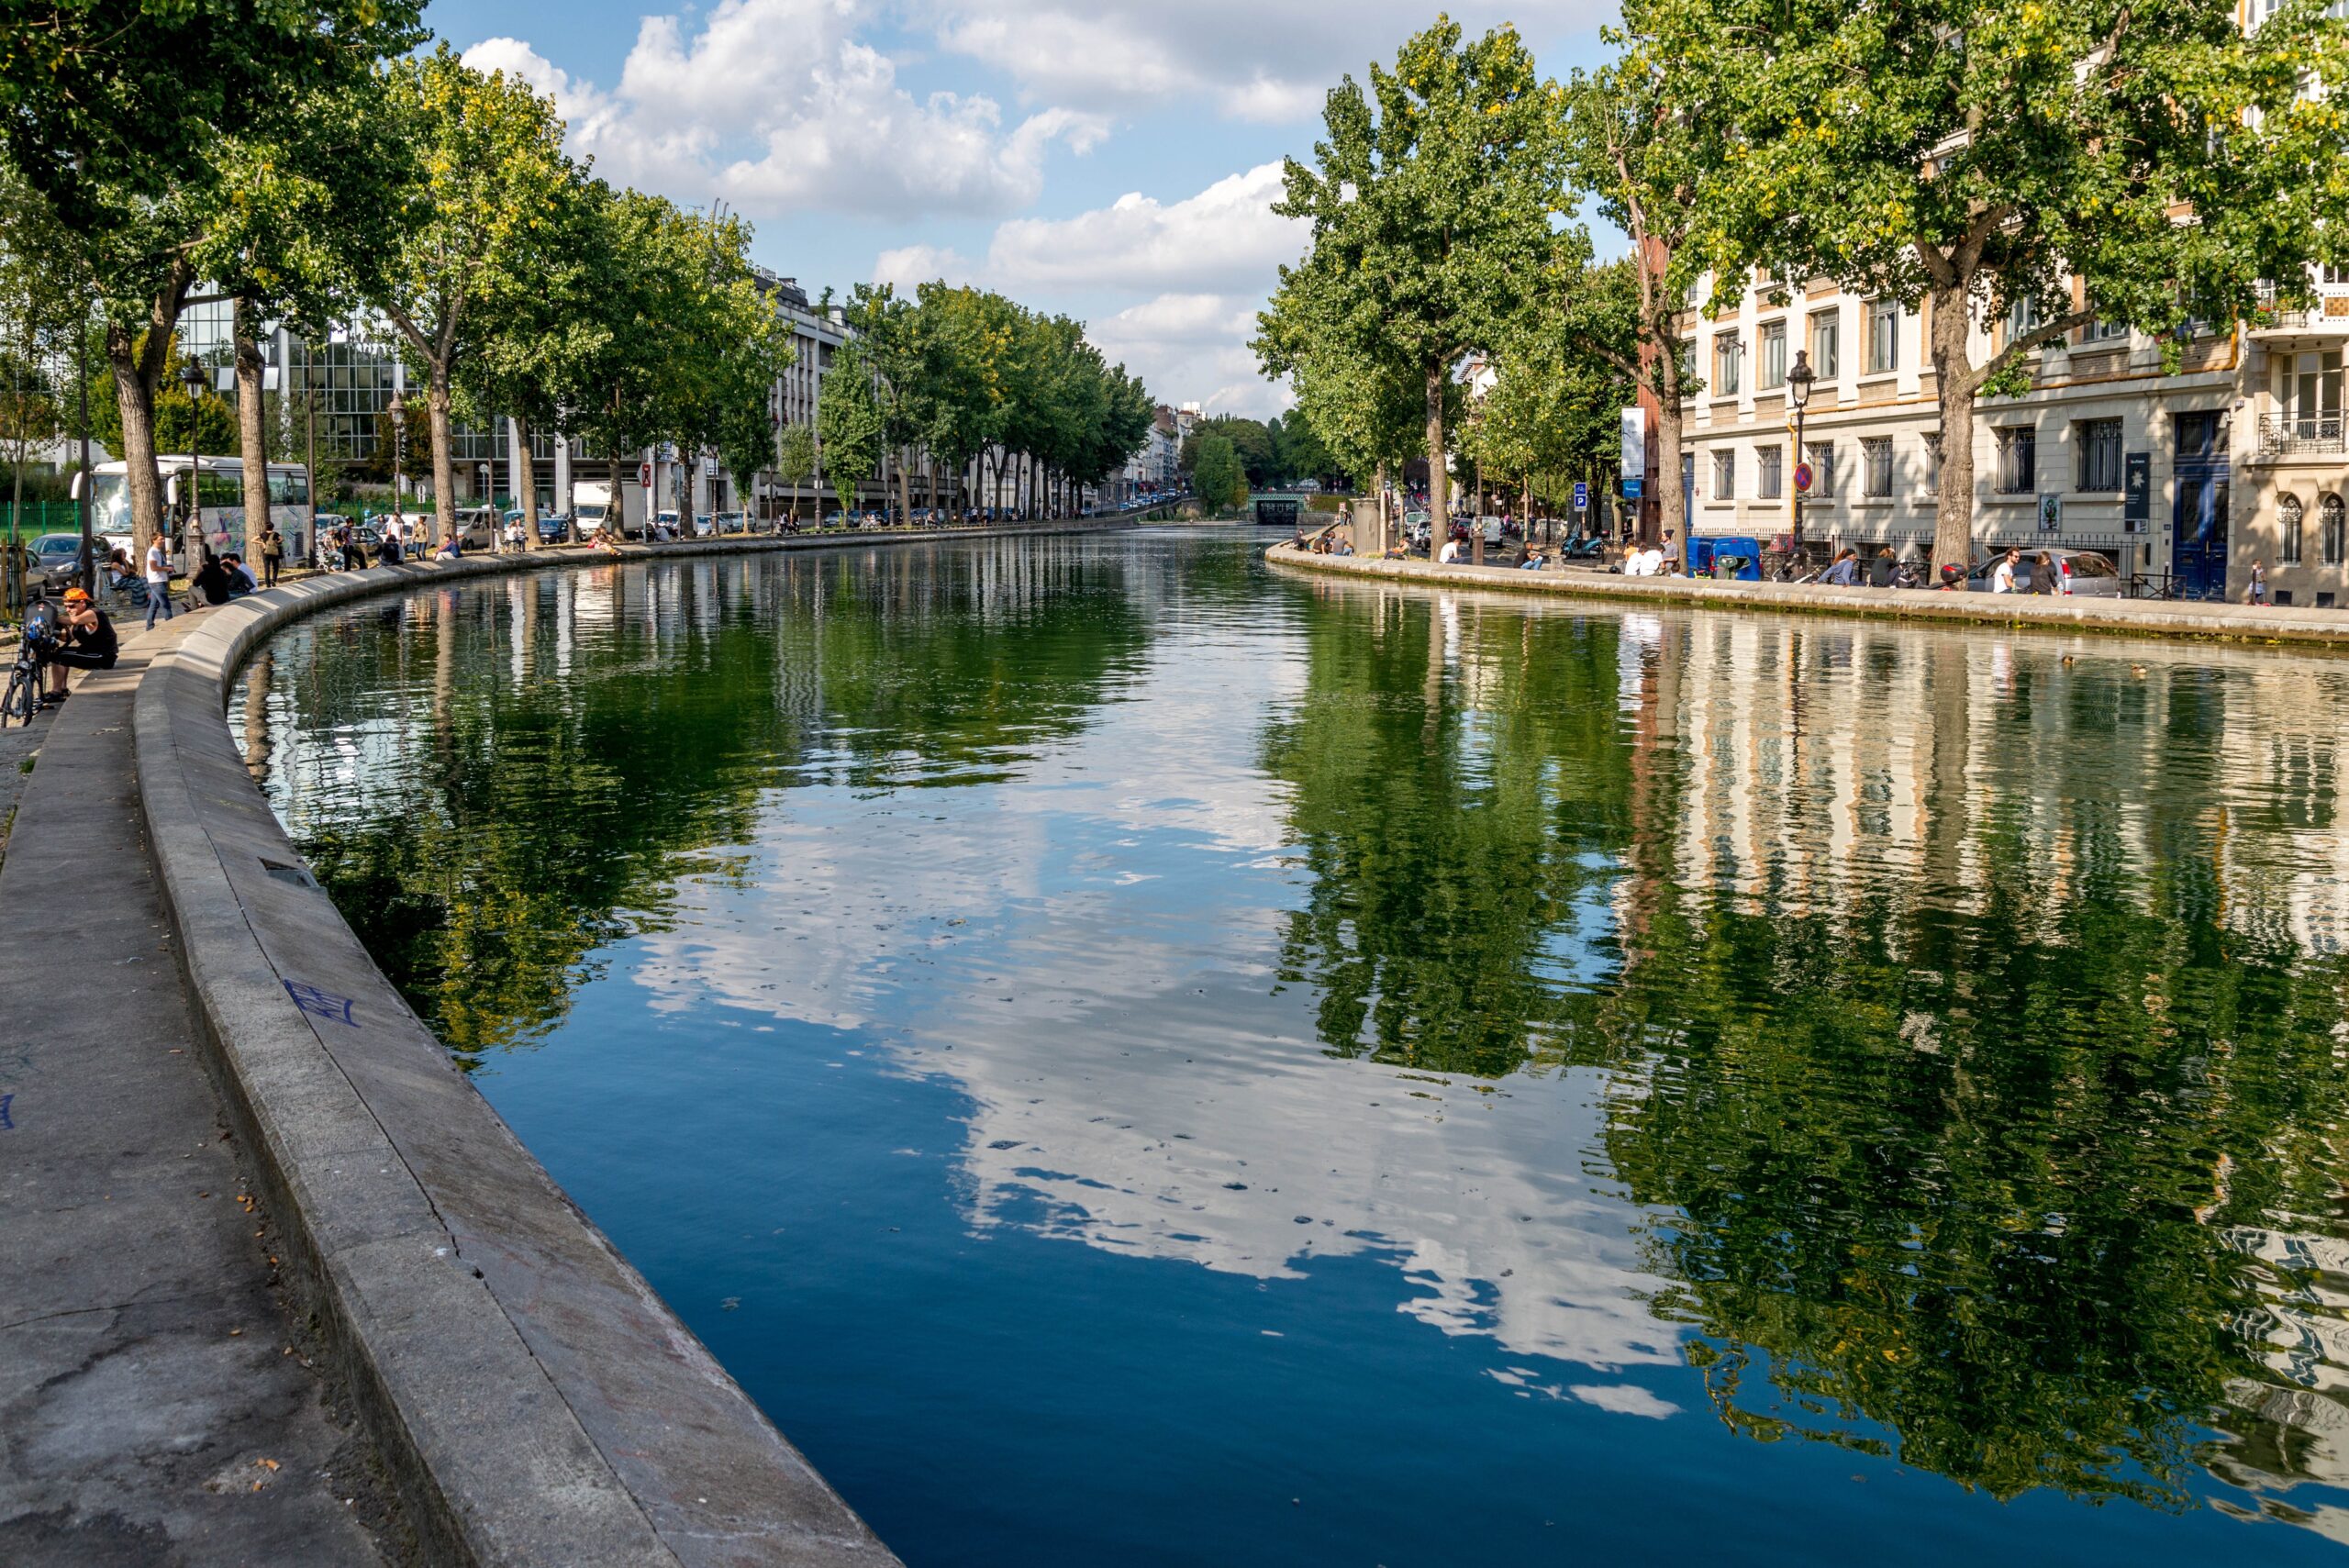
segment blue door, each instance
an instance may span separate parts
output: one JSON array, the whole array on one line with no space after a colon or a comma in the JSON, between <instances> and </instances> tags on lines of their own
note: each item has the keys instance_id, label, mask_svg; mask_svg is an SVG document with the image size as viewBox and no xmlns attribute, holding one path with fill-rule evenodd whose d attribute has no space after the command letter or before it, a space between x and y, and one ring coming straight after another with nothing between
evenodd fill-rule
<instances>
[{"instance_id":1,"label":"blue door","mask_svg":"<svg viewBox=\"0 0 2349 1568\"><path fill-rule=\"evenodd\" d=\"M2179 415L2175 421L2177 445L2172 524L2173 551L2171 569L2176 593L2188 598L2224 598L2227 593L2230 468L2217 439L2217 414Z\"/></svg>"}]
</instances>

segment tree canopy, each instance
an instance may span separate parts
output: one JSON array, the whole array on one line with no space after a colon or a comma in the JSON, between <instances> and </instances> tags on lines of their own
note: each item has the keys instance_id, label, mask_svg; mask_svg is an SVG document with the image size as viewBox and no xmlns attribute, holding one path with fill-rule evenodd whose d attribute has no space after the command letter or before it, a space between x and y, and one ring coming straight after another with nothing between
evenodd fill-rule
<instances>
[{"instance_id":1,"label":"tree canopy","mask_svg":"<svg viewBox=\"0 0 2349 1568\"><path fill-rule=\"evenodd\" d=\"M1549 269L1557 239L1553 223L1569 202L1559 176L1555 86L1538 78L1530 50L1506 26L1470 42L1447 17L1402 45L1391 70L1373 64L1368 94L1349 75L1329 95L1312 166L1288 159L1277 214L1310 223L1310 250L1297 266L1281 268L1279 285L1259 320L1258 356L1271 374L1311 364L1315 373L1409 384L1419 391L1436 528L1445 527L1446 425L1455 405L1454 373L1464 355L1497 348L1528 306L1528 283ZM1348 431L1323 431L1333 450L1351 445Z\"/></svg>"}]
</instances>

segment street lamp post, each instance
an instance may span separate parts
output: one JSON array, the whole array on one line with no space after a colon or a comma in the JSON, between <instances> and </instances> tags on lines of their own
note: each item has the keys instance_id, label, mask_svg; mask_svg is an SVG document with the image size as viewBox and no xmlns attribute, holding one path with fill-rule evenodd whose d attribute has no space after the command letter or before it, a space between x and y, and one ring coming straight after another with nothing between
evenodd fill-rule
<instances>
[{"instance_id":1,"label":"street lamp post","mask_svg":"<svg viewBox=\"0 0 2349 1568\"><path fill-rule=\"evenodd\" d=\"M201 517L201 473L203 458L200 450L199 428L200 400L208 382L197 360L190 357L179 377L190 398L190 469L187 514L190 538L186 552L186 568L192 580L202 563L204 548Z\"/></svg>"},{"instance_id":2,"label":"street lamp post","mask_svg":"<svg viewBox=\"0 0 2349 1568\"><path fill-rule=\"evenodd\" d=\"M1805 450L1804 441L1805 414L1816 374L1809 365L1806 350L1798 350L1793 366L1786 375L1789 400L1795 412L1793 468L1798 478L1802 477ZM1792 531L1794 546L1798 558L1804 550L1803 529L1803 504L1808 484L1798 483L1792 486Z\"/></svg>"},{"instance_id":3,"label":"street lamp post","mask_svg":"<svg viewBox=\"0 0 2349 1568\"><path fill-rule=\"evenodd\" d=\"M394 422L395 450L395 493L394 523L400 526L404 519L405 416L407 410L404 396L395 390L385 410Z\"/></svg>"}]
</instances>

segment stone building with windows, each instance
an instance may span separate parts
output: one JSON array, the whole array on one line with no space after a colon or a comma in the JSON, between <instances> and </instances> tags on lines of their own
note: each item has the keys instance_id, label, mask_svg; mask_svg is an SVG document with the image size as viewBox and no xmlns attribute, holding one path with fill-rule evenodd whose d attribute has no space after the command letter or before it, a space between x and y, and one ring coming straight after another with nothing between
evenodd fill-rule
<instances>
[{"instance_id":1,"label":"stone building with windows","mask_svg":"<svg viewBox=\"0 0 2349 1568\"><path fill-rule=\"evenodd\" d=\"M2254 559L2264 562L2271 596L2277 603L2324 606L2349 606L2349 448L2344 448L2342 399L2344 345L2349 345L2349 270L2327 269L2319 274L2314 305L2303 309L2262 306L2244 326L2246 344L2234 517L2239 584Z\"/></svg>"},{"instance_id":2,"label":"stone building with windows","mask_svg":"<svg viewBox=\"0 0 2349 1568\"><path fill-rule=\"evenodd\" d=\"M1823 280L1795 286L1757 276L1718 313L1691 308L1682 327L1699 389L1684 402L1686 516L1664 521L1689 535L1769 539L1790 530L1795 463L1808 460L1815 476L1803 507L1806 540L1876 553L1932 545L1937 495L1940 422L1924 315L1892 299L1861 297ZM2198 326L2174 344L2099 323L2031 354L2032 389L2021 396L1979 397L1975 406L1976 539L1980 550L2061 546L2101 550L2125 573L2200 595L2229 591L2230 473L2233 453L2256 423L2235 417L2244 373L2243 332ZM1787 378L1801 350L1816 376L1798 454ZM1973 328L1976 362L2036 321L2022 317ZM1709 300L1709 279L1692 297Z\"/></svg>"}]
</instances>

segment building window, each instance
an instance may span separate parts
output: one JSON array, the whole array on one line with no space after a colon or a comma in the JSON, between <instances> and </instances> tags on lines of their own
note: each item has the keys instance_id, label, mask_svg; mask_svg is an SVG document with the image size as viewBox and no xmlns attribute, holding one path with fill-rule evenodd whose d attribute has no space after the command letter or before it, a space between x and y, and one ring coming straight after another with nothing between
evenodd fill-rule
<instances>
[{"instance_id":1,"label":"building window","mask_svg":"<svg viewBox=\"0 0 2349 1568\"><path fill-rule=\"evenodd\" d=\"M1889 438L1864 438L1861 441L1863 460L1863 495L1871 498L1888 498L1892 492L1892 444Z\"/></svg>"},{"instance_id":2,"label":"building window","mask_svg":"<svg viewBox=\"0 0 2349 1568\"><path fill-rule=\"evenodd\" d=\"M1925 487L1929 492L1937 488L1942 459L1941 431L1936 430L1922 432L1921 442L1924 454L1923 477Z\"/></svg>"},{"instance_id":3,"label":"building window","mask_svg":"<svg viewBox=\"0 0 2349 1568\"><path fill-rule=\"evenodd\" d=\"M2084 340L2089 342L2104 342L2127 339L2131 328L2125 324L2099 319L2091 323L2084 331Z\"/></svg>"},{"instance_id":4,"label":"building window","mask_svg":"<svg viewBox=\"0 0 2349 1568\"><path fill-rule=\"evenodd\" d=\"M2117 418L2078 421L2074 428L2077 450L2076 490L2083 492L2119 492L2122 486L2122 421Z\"/></svg>"},{"instance_id":5,"label":"building window","mask_svg":"<svg viewBox=\"0 0 2349 1568\"><path fill-rule=\"evenodd\" d=\"M1713 499L1729 500L1735 498L1735 454L1733 449L1720 448L1713 452Z\"/></svg>"},{"instance_id":6,"label":"building window","mask_svg":"<svg viewBox=\"0 0 2349 1568\"><path fill-rule=\"evenodd\" d=\"M2345 552L2349 552L2349 539L2344 539L2344 507L2343 499L2338 494L2326 494L2320 502L2321 524L2321 544L2323 565L2339 566L2343 563Z\"/></svg>"},{"instance_id":7,"label":"building window","mask_svg":"<svg viewBox=\"0 0 2349 1568\"><path fill-rule=\"evenodd\" d=\"M1782 320L1765 325L1760 331L1760 367L1757 388L1766 390L1784 387L1787 366L1786 325Z\"/></svg>"},{"instance_id":8,"label":"building window","mask_svg":"<svg viewBox=\"0 0 2349 1568\"><path fill-rule=\"evenodd\" d=\"M2288 494L2281 496L2277 503L2279 539L2279 560L2281 564L2297 566L2302 563L2304 552L2304 507L2297 496Z\"/></svg>"},{"instance_id":9,"label":"building window","mask_svg":"<svg viewBox=\"0 0 2349 1568\"><path fill-rule=\"evenodd\" d=\"M2015 301L2009 308L2005 320L2005 333L2007 343L2011 343L2037 328L2041 323L2035 297L2027 295Z\"/></svg>"},{"instance_id":10,"label":"building window","mask_svg":"<svg viewBox=\"0 0 2349 1568\"><path fill-rule=\"evenodd\" d=\"M1810 362L1816 380L1831 382L1839 374L1840 314L1830 309L1811 316L1809 322Z\"/></svg>"},{"instance_id":11,"label":"building window","mask_svg":"<svg viewBox=\"0 0 2349 1568\"><path fill-rule=\"evenodd\" d=\"M2035 460L2035 429L2030 428L2003 428L1997 432L1998 455L1996 488L2000 494L2025 495L2032 493L2036 486Z\"/></svg>"},{"instance_id":12,"label":"building window","mask_svg":"<svg viewBox=\"0 0 2349 1568\"><path fill-rule=\"evenodd\" d=\"M1900 306L1897 300L1880 299L1869 303L1869 373L1882 373L1895 371L1898 365L1899 347Z\"/></svg>"},{"instance_id":13,"label":"building window","mask_svg":"<svg viewBox=\"0 0 2349 1568\"><path fill-rule=\"evenodd\" d=\"M1813 470L1813 479L1809 494L1811 498L1821 500L1831 499L1835 495L1835 448L1832 442L1811 443L1806 448L1808 459Z\"/></svg>"},{"instance_id":14,"label":"building window","mask_svg":"<svg viewBox=\"0 0 2349 1568\"><path fill-rule=\"evenodd\" d=\"M1720 396L1735 395L1740 390L1740 375L1741 346L1738 333L1732 331L1717 334L1714 341L1715 395Z\"/></svg>"},{"instance_id":15,"label":"building window","mask_svg":"<svg viewBox=\"0 0 2349 1568\"><path fill-rule=\"evenodd\" d=\"M2280 589L2273 592L2271 596L2273 605L2283 607L2289 607L2294 600L2292 591Z\"/></svg>"},{"instance_id":16,"label":"building window","mask_svg":"<svg viewBox=\"0 0 2349 1568\"><path fill-rule=\"evenodd\" d=\"M1767 500L1781 499L1784 494L1783 471L1784 449L1777 445L1757 448L1757 497Z\"/></svg>"}]
</instances>

